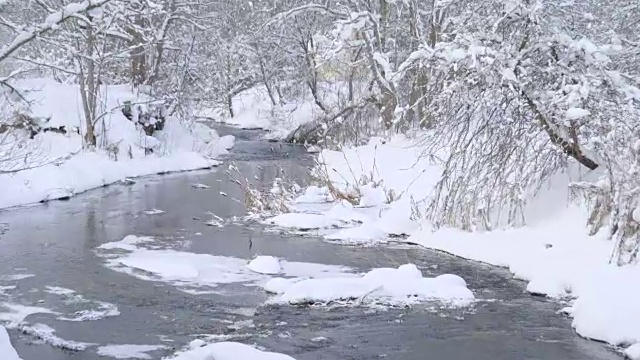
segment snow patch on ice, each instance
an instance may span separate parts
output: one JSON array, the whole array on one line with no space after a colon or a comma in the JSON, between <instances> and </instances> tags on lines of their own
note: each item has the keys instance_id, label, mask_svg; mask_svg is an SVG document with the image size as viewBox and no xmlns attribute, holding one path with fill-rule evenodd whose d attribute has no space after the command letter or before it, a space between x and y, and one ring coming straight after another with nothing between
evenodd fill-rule
<instances>
[{"instance_id":1,"label":"snow patch on ice","mask_svg":"<svg viewBox=\"0 0 640 360\"><path fill-rule=\"evenodd\" d=\"M46 286L44 292L51 294L57 295L68 296L75 294L77 292L74 290L62 287L54 286Z\"/></svg>"},{"instance_id":2,"label":"snow patch on ice","mask_svg":"<svg viewBox=\"0 0 640 360\"><path fill-rule=\"evenodd\" d=\"M152 209L148 210L145 210L144 213L148 215L159 215L165 213L165 211L158 209Z\"/></svg>"},{"instance_id":3,"label":"snow patch on ice","mask_svg":"<svg viewBox=\"0 0 640 360\"><path fill-rule=\"evenodd\" d=\"M273 257L260 257L254 260L253 264L239 258L177 251L168 249L145 249L140 246L154 240L154 238L130 236L120 241L101 245L98 249L103 250L125 250L116 253L100 251L100 255L106 258L106 265L110 268L145 280L166 282L182 288L195 287L215 287L221 284L238 283L254 284L266 281L271 277L263 272L275 271L275 261L281 269L277 272L284 276L295 277L306 276L315 278L320 277L354 276L350 267L299 262L283 261Z\"/></svg>"},{"instance_id":4,"label":"snow patch on ice","mask_svg":"<svg viewBox=\"0 0 640 360\"><path fill-rule=\"evenodd\" d=\"M77 322L86 321L94 321L102 319L108 317L112 317L119 316L120 312L117 306L113 304L107 302L97 301L97 309L82 310L75 312L73 317L58 317L58 320Z\"/></svg>"},{"instance_id":5,"label":"snow patch on ice","mask_svg":"<svg viewBox=\"0 0 640 360\"><path fill-rule=\"evenodd\" d=\"M147 352L151 352L167 348L163 345L140 345L124 344L122 345L108 345L97 347L97 354L101 356L110 357L118 359L153 359Z\"/></svg>"},{"instance_id":6,"label":"snow patch on ice","mask_svg":"<svg viewBox=\"0 0 640 360\"><path fill-rule=\"evenodd\" d=\"M0 285L0 294L1 296L5 296L7 295L7 291L14 290L18 287L14 285L12 285L4 286Z\"/></svg>"},{"instance_id":7,"label":"snow patch on ice","mask_svg":"<svg viewBox=\"0 0 640 360\"><path fill-rule=\"evenodd\" d=\"M11 274L7 275L1 275L0 277L0 281L18 281L33 277L35 277L35 274Z\"/></svg>"},{"instance_id":8,"label":"snow patch on ice","mask_svg":"<svg viewBox=\"0 0 640 360\"><path fill-rule=\"evenodd\" d=\"M25 334L30 335L40 340L49 345L62 349L73 351L82 351L87 349L89 347L97 344L65 340L55 335L55 330L46 324L37 323L33 325L23 325L18 329Z\"/></svg>"},{"instance_id":9,"label":"snow patch on ice","mask_svg":"<svg viewBox=\"0 0 640 360\"><path fill-rule=\"evenodd\" d=\"M154 241L155 239L151 237L139 236L129 235L119 241L106 243L99 246L98 249L110 250L113 249L120 249L129 251L133 251L139 248L138 245Z\"/></svg>"}]
</instances>

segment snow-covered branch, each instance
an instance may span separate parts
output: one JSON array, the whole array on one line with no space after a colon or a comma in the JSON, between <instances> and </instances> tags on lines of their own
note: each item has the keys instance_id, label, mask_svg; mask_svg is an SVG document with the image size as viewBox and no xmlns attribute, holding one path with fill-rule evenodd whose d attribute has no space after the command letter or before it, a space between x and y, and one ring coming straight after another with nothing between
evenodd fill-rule
<instances>
[{"instance_id":1,"label":"snow-covered branch","mask_svg":"<svg viewBox=\"0 0 640 360\"><path fill-rule=\"evenodd\" d=\"M88 11L103 6L112 0L85 0L81 2L69 4L47 16L41 23L29 26L17 34L9 44L5 45L0 51L0 61L3 61L10 56L21 47L41 35L45 34L50 31L57 29L60 24L75 16L76 14Z\"/></svg>"}]
</instances>

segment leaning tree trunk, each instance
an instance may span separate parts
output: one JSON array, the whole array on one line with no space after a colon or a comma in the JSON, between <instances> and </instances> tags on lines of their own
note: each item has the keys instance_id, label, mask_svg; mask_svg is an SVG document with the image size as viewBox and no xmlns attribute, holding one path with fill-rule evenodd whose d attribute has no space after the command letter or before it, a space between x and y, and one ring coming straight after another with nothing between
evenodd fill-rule
<instances>
[{"instance_id":1,"label":"leaning tree trunk","mask_svg":"<svg viewBox=\"0 0 640 360\"><path fill-rule=\"evenodd\" d=\"M561 136L552 128L552 124L548 121L546 116L541 112L533 100L533 99L523 92L523 96L527 103L534 113L535 117L549 137L552 143L560 148L564 154L575 159L579 163L591 170L595 170L599 165L593 160L585 155L582 151L576 139L572 142L569 141Z\"/></svg>"}]
</instances>

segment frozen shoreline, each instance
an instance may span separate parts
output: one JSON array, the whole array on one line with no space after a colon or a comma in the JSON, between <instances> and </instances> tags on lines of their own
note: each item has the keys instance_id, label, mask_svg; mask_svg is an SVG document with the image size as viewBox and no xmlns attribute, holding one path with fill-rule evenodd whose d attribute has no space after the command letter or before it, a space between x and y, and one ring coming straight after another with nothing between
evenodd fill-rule
<instances>
[{"instance_id":1,"label":"frozen shoreline","mask_svg":"<svg viewBox=\"0 0 640 360\"><path fill-rule=\"evenodd\" d=\"M218 166L220 161L205 159L193 153L185 153L181 155L162 158L136 159L129 161L116 162L109 159L104 154L94 153L85 153L71 159L60 166L48 165L43 167L0 176L0 186L3 190L3 195L0 199L0 209L9 209L14 207L68 198L85 192L124 181L129 178L136 178L148 176L208 169ZM95 169L96 164L101 164Z\"/></svg>"}]
</instances>

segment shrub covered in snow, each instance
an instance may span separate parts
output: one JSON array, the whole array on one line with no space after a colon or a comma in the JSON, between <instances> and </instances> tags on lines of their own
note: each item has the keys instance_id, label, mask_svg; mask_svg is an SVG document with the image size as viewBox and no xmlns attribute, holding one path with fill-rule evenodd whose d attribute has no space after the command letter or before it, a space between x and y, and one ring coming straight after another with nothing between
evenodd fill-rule
<instances>
[{"instance_id":1,"label":"shrub covered in snow","mask_svg":"<svg viewBox=\"0 0 640 360\"><path fill-rule=\"evenodd\" d=\"M5 191L0 201L0 208L70 196L88 189L119 181L124 178L159 173L207 168L217 164L215 158L233 145L233 137L220 138L214 130L202 124L183 122L176 117L165 115L163 127L151 132L135 119L150 110L148 97L134 94L127 85L105 86L100 87L101 100L99 118L95 128L96 149L86 149L83 110L77 85L62 84L43 79L31 79L17 82L16 87L20 90L27 101L13 103L15 112L24 118L33 119L31 127L22 126L16 130L7 128L0 135L0 184ZM129 119L125 109L136 104L137 114Z\"/></svg>"}]
</instances>

